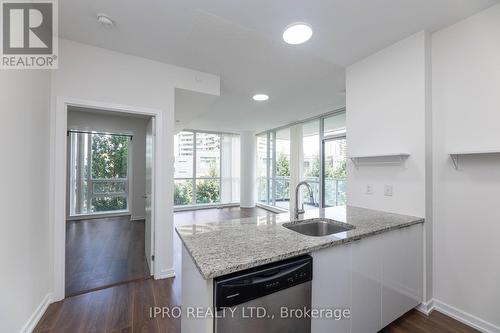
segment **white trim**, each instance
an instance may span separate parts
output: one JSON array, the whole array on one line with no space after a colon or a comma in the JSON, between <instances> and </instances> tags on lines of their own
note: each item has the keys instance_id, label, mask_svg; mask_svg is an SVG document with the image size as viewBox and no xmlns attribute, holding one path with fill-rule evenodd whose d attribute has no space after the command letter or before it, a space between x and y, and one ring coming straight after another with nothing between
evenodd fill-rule
<instances>
[{"instance_id":1,"label":"white trim","mask_svg":"<svg viewBox=\"0 0 500 333\"><path fill-rule=\"evenodd\" d=\"M415 309L420 312L428 316L428 315L432 314L431 313L435 308L434 302L432 299L431 301L425 302L420 303Z\"/></svg>"},{"instance_id":2,"label":"white trim","mask_svg":"<svg viewBox=\"0 0 500 333\"><path fill-rule=\"evenodd\" d=\"M461 322L482 332L495 333L500 333L500 327L486 321L473 315L452 306L438 300L433 300L435 305L435 309Z\"/></svg>"},{"instance_id":3,"label":"white trim","mask_svg":"<svg viewBox=\"0 0 500 333\"><path fill-rule=\"evenodd\" d=\"M145 220L145 216L131 216L130 219L132 221Z\"/></svg>"},{"instance_id":4,"label":"white trim","mask_svg":"<svg viewBox=\"0 0 500 333\"><path fill-rule=\"evenodd\" d=\"M117 217L130 216L130 212L126 211L122 212L118 211L116 212L109 213L95 214L86 214L71 216L66 218L67 221L84 220L96 219L107 218Z\"/></svg>"},{"instance_id":5,"label":"white trim","mask_svg":"<svg viewBox=\"0 0 500 333\"><path fill-rule=\"evenodd\" d=\"M434 309L465 324L482 332L491 333L500 333L500 327L493 324L457 308L435 299L433 299L426 303L422 303L415 309L417 310L427 315L429 315Z\"/></svg>"},{"instance_id":6,"label":"white trim","mask_svg":"<svg viewBox=\"0 0 500 333\"><path fill-rule=\"evenodd\" d=\"M33 331L45 312L50 304L52 303L52 293L47 293L40 303L28 320L20 331L20 333L30 333Z\"/></svg>"},{"instance_id":7,"label":"white trim","mask_svg":"<svg viewBox=\"0 0 500 333\"><path fill-rule=\"evenodd\" d=\"M175 277L175 270L172 268L168 268L170 269L164 269L158 274L158 278L156 279L162 279Z\"/></svg>"},{"instance_id":8,"label":"white trim","mask_svg":"<svg viewBox=\"0 0 500 333\"><path fill-rule=\"evenodd\" d=\"M153 181L161 183L167 175L169 168L164 167L160 161L164 160L163 121L164 114L161 110L78 99L57 96L51 108L51 122L50 137L51 141L50 160L51 165L50 184L50 202L49 213L52 233L51 246L51 253L53 273L52 289L52 297L55 302L65 298L65 241L66 203L67 141L66 137L67 129L67 106L73 106L82 107L105 111L123 112L150 116L156 119L157 126L155 126L156 143L154 148ZM162 205L153 205L152 231L157 227L155 221L168 221L168 216L163 215ZM153 188L152 201L158 200L162 202L165 194L158 185ZM165 261L164 255L159 252L156 256L154 271L161 272L161 263ZM163 229L155 234L153 249L160 241L160 235L163 235ZM155 273L155 279L160 278Z\"/></svg>"}]
</instances>

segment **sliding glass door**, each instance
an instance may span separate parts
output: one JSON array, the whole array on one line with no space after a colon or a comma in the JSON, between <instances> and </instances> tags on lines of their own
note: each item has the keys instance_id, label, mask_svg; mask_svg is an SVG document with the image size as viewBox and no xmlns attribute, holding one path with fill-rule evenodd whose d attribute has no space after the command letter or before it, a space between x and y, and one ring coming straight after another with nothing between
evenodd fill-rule
<instances>
[{"instance_id":1,"label":"sliding glass door","mask_svg":"<svg viewBox=\"0 0 500 333\"><path fill-rule=\"evenodd\" d=\"M127 135L106 134L74 131L69 131L69 189L69 216L89 215L107 213L128 212L129 172L129 144L131 137Z\"/></svg>"},{"instance_id":2,"label":"sliding glass door","mask_svg":"<svg viewBox=\"0 0 500 333\"><path fill-rule=\"evenodd\" d=\"M291 159L290 152L290 128L285 128L275 132L275 150L274 163L275 167L273 171L272 185L272 201L273 205L287 210L289 209L290 197L290 163Z\"/></svg>"},{"instance_id":3,"label":"sliding glass door","mask_svg":"<svg viewBox=\"0 0 500 333\"><path fill-rule=\"evenodd\" d=\"M305 209L315 209L319 207L328 207L346 204L346 139L345 110L329 115L320 117L288 127L271 130L257 135L257 198L259 203L289 210L290 204L290 192L294 190L290 186L292 166L300 175L300 179L305 180L309 183L313 191L314 202L311 202L308 192L303 189L300 195ZM301 144L301 149L292 149L291 142ZM290 154L293 150L295 155Z\"/></svg>"},{"instance_id":4,"label":"sliding glass door","mask_svg":"<svg viewBox=\"0 0 500 333\"><path fill-rule=\"evenodd\" d=\"M302 200L305 210L318 208L320 204L320 199L321 191L320 186L321 182L320 153L320 123L321 119L316 119L302 124L302 133L303 137L302 140L303 152L302 157L303 175L302 179L309 183L313 191L314 203L310 200L309 193L302 188Z\"/></svg>"},{"instance_id":5,"label":"sliding glass door","mask_svg":"<svg viewBox=\"0 0 500 333\"><path fill-rule=\"evenodd\" d=\"M325 139L323 141L324 152L323 157L323 178L324 184L323 207L329 207L342 205L346 205L346 151L347 145L345 136L343 135L337 137Z\"/></svg>"}]
</instances>

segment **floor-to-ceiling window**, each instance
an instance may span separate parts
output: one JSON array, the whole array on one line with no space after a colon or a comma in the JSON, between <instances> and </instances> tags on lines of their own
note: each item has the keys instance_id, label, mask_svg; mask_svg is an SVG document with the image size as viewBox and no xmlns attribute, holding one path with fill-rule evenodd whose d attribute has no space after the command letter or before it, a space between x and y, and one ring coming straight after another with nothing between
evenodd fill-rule
<instances>
[{"instance_id":1,"label":"floor-to-ceiling window","mask_svg":"<svg viewBox=\"0 0 500 333\"><path fill-rule=\"evenodd\" d=\"M131 137L127 135L107 134L77 131L69 131L69 215L72 216L108 213L127 212L128 206L129 170L128 166L129 156L129 144Z\"/></svg>"},{"instance_id":2,"label":"floor-to-ceiling window","mask_svg":"<svg viewBox=\"0 0 500 333\"><path fill-rule=\"evenodd\" d=\"M324 118L323 135L323 173L324 185L323 206L328 207L342 205L346 205L346 155L347 149L345 119L345 113L340 113Z\"/></svg>"},{"instance_id":3,"label":"floor-to-ceiling window","mask_svg":"<svg viewBox=\"0 0 500 333\"><path fill-rule=\"evenodd\" d=\"M256 136L256 159L257 163L256 167L257 185L257 201L265 204L269 204L270 180L270 168L269 163L271 159L270 156L270 146L269 148L270 141L269 137L271 133L267 132Z\"/></svg>"},{"instance_id":4,"label":"floor-to-ceiling window","mask_svg":"<svg viewBox=\"0 0 500 333\"><path fill-rule=\"evenodd\" d=\"M175 169L174 178L174 206L216 205L223 203L231 203L239 201L239 135L196 131L183 131L174 136Z\"/></svg>"},{"instance_id":5,"label":"floor-to-ceiling window","mask_svg":"<svg viewBox=\"0 0 500 333\"><path fill-rule=\"evenodd\" d=\"M288 209L290 200L290 161L291 163L290 154L290 128L285 128L275 132L275 155L273 156L275 168L272 183L273 184L272 188L274 195L274 199L273 204L284 209Z\"/></svg>"},{"instance_id":6,"label":"floor-to-ceiling window","mask_svg":"<svg viewBox=\"0 0 500 333\"><path fill-rule=\"evenodd\" d=\"M291 193L294 189L290 188L292 163L298 159L300 165L296 167L300 180L305 180L310 184L313 191L314 202L311 202L310 197L304 188L300 194L305 209L342 205L346 204L345 190L346 168L346 138L345 111L340 111L292 125L301 129L292 131L290 126L257 134L257 190L259 203L289 210ZM291 147L292 143L300 142L299 157L292 158L291 153ZM302 137L296 138L291 138L298 133ZM296 155L298 150L294 150Z\"/></svg>"},{"instance_id":7,"label":"floor-to-ceiling window","mask_svg":"<svg viewBox=\"0 0 500 333\"><path fill-rule=\"evenodd\" d=\"M320 196L320 180L321 182L320 174L321 170L320 149L320 119L314 119L314 120L306 122L302 124L302 131L303 139L302 137L303 157L302 155L303 163L303 179L309 183L313 191L314 203L310 202L309 194L304 191L302 193L302 199L304 203L304 208L307 209L317 208L319 206Z\"/></svg>"}]
</instances>

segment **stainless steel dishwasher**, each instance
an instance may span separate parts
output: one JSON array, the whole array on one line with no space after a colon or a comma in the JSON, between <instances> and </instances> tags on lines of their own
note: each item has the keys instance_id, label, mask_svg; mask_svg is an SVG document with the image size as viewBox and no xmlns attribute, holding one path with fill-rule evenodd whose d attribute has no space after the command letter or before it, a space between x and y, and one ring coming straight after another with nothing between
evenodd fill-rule
<instances>
[{"instance_id":1,"label":"stainless steel dishwasher","mask_svg":"<svg viewBox=\"0 0 500 333\"><path fill-rule=\"evenodd\" d=\"M265 333L283 332L292 333L309 333L311 329L311 320L304 310L311 309L312 268L312 258L307 255L259 267L225 276L215 279L214 288L214 304L217 312L214 322L214 332L219 333ZM295 309L293 315L291 309Z\"/></svg>"}]
</instances>

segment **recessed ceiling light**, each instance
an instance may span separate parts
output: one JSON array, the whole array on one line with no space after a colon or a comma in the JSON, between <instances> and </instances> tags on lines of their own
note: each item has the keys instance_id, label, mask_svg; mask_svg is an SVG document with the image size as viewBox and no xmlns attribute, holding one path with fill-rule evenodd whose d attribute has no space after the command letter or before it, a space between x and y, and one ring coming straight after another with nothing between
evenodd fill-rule
<instances>
[{"instance_id":1,"label":"recessed ceiling light","mask_svg":"<svg viewBox=\"0 0 500 333\"><path fill-rule=\"evenodd\" d=\"M256 94L252 96L253 100L258 101L267 101L269 98L269 96L265 94Z\"/></svg>"},{"instance_id":2,"label":"recessed ceiling light","mask_svg":"<svg viewBox=\"0 0 500 333\"><path fill-rule=\"evenodd\" d=\"M103 26L107 28L110 28L114 26L114 22L108 15L101 13L99 14L97 14L97 19L99 23Z\"/></svg>"},{"instance_id":3,"label":"recessed ceiling light","mask_svg":"<svg viewBox=\"0 0 500 333\"><path fill-rule=\"evenodd\" d=\"M283 38L286 43L294 45L301 44L305 42L310 39L313 33L312 28L308 24L299 22L298 23L294 23L288 26L283 33Z\"/></svg>"}]
</instances>

